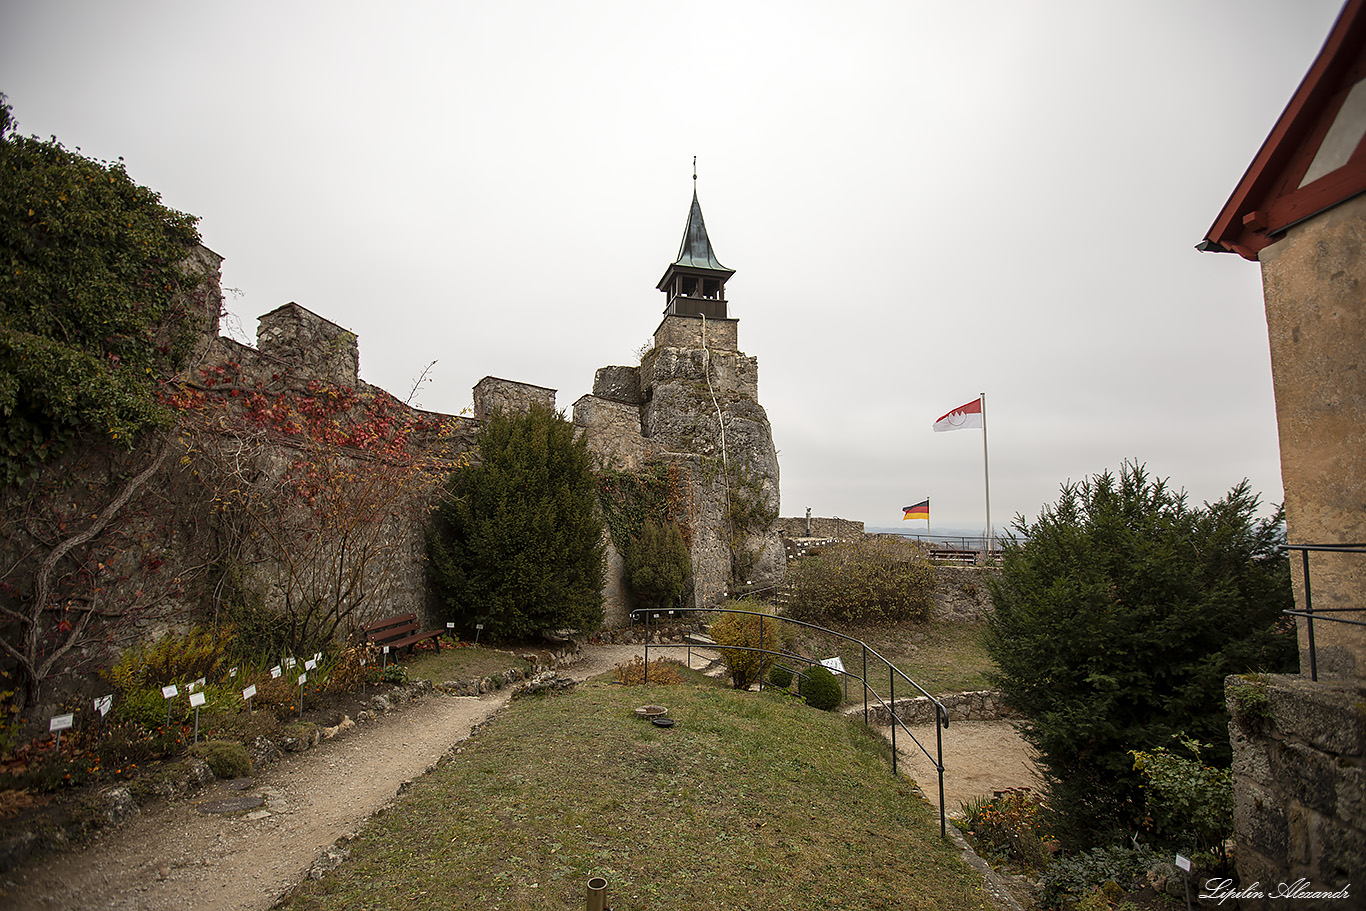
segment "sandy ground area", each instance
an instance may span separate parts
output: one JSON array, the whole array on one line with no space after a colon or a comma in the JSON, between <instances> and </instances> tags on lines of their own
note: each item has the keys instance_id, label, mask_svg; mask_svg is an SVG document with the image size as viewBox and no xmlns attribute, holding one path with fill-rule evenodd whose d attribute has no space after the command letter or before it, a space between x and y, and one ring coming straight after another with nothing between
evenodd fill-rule
<instances>
[{"instance_id":1,"label":"sandy ground area","mask_svg":"<svg viewBox=\"0 0 1366 911\"><path fill-rule=\"evenodd\" d=\"M1037 790L1041 784L1034 762L1034 751L1019 735L1013 723L1008 721L953 722L943 733L944 794L946 813L954 816L962 803L978 796L990 796L993 791L1013 787L1029 787ZM900 770L914 778L931 802L938 804L938 780L934 762L899 729L897 736L897 749ZM908 729L932 757L936 752L935 725L916 725ZM891 728L882 728L882 733L890 740Z\"/></svg>"}]
</instances>

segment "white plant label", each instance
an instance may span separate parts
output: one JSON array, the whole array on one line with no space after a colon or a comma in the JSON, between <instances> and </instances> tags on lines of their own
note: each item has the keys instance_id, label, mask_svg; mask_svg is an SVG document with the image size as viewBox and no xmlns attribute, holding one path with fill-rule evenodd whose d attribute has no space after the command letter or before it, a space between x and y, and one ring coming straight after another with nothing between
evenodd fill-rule
<instances>
[{"instance_id":1,"label":"white plant label","mask_svg":"<svg viewBox=\"0 0 1366 911\"><path fill-rule=\"evenodd\" d=\"M1183 855L1177 854L1175 857L1175 866L1187 873L1191 871L1192 867L1191 860Z\"/></svg>"},{"instance_id":2,"label":"white plant label","mask_svg":"<svg viewBox=\"0 0 1366 911\"><path fill-rule=\"evenodd\" d=\"M484 626L481 622L480 624L476 624L476 628L477 630L481 630L485 627Z\"/></svg>"},{"instance_id":3,"label":"white plant label","mask_svg":"<svg viewBox=\"0 0 1366 911\"><path fill-rule=\"evenodd\" d=\"M206 702L206 694L202 692L197 692L190 695L190 705L196 708L205 704Z\"/></svg>"},{"instance_id":4,"label":"white plant label","mask_svg":"<svg viewBox=\"0 0 1366 911\"><path fill-rule=\"evenodd\" d=\"M72 728L74 723L74 713L55 716L50 719L50 732L56 732Z\"/></svg>"},{"instance_id":5,"label":"white plant label","mask_svg":"<svg viewBox=\"0 0 1366 911\"><path fill-rule=\"evenodd\" d=\"M384 646L383 647L383 652L385 655L389 654L390 650L390 646L386 645Z\"/></svg>"},{"instance_id":6,"label":"white plant label","mask_svg":"<svg viewBox=\"0 0 1366 911\"><path fill-rule=\"evenodd\" d=\"M300 674L297 681L299 686L303 686L306 681L307 677L306 673Z\"/></svg>"},{"instance_id":7,"label":"white plant label","mask_svg":"<svg viewBox=\"0 0 1366 911\"><path fill-rule=\"evenodd\" d=\"M195 682L196 687L203 688L206 684L206 677L200 677Z\"/></svg>"},{"instance_id":8,"label":"white plant label","mask_svg":"<svg viewBox=\"0 0 1366 911\"><path fill-rule=\"evenodd\" d=\"M178 686L173 684L162 688L162 693L164 698L169 699L176 697L179 693Z\"/></svg>"},{"instance_id":9,"label":"white plant label","mask_svg":"<svg viewBox=\"0 0 1366 911\"><path fill-rule=\"evenodd\" d=\"M197 690L200 685L198 681L191 681L187 686L186 693L193 694Z\"/></svg>"},{"instance_id":10,"label":"white plant label","mask_svg":"<svg viewBox=\"0 0 1366 911\"><path fill-rule=\"evenodd\" d=\"M107 715L112 708L113 696L111 694L95 698L93 704L95 709L102 717Z\"/></svg>"},{"instance_id":11,"label":"white plant label","mask_svg":"<svg viewBox=\"0 0 1366 911\"><path fill-rule=\"evenodd\" d=\"M282 673L282 668L278 665L271 668L271 674L273 678L277 678L281 677Z\"/></svg>"},{"instance_id":12,"label":"white plant label","mask_svg":"<svg viewBox=\"0 0 1366 911\"><path fill-rule=\"evenodd\" d=\"M445 626L449 629L454 629L456 623L452 622L447 622Z\"/></svg>"},{"instance_id":13,"label":"white plant label","mask_svg":"<svg viewBox=\"0 0 1366 911\"><path fill-rule=\"evenodd\" d=\"M243 697L246 701L252 699L256 694L256 687L254 684L247 687L243 690Z\"/></svg>"},{"instance_id":14,"label":"white plant label","mask_svg":"<svg viewBox=\"0 0 1366 911\"><path fill-rule=\"evenodd\" d=\"M285 659L284 666L286 668L292 668L297 664L296 659L290 657Z\"/></svg>"},{"instance_id":15,"label":"white plant label","mask_svg":"<svg viewBox=\"0 0 1366 911\"><path fill-rule=\"evenodd\" d=\"M322 656L322 652L316 652L313 659L315 664L321 660Z\"/></svg>"},{"instance_id":16,"label":"white plant label","mask_svg":"<svg viewBox=\"0 0 1366 911\"><path fill-rule=\"evenodd\" d=\"M310 671L316 668L317 664L315 659L310 659L306 661L304 667L305 671Z\"/></svg>"}]
</instances>

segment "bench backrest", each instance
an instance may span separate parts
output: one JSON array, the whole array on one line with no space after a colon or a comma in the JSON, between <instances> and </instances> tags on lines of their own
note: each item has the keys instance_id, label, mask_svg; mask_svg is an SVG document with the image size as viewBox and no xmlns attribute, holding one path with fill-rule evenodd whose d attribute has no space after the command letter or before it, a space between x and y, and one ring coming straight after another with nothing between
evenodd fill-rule
<instances>
[{"instance_id":1,"label":"bench backrest","mask_svg":"<svg viewBox=\"0 0 1366 911\"><path fill-rule=\"evenodd\" d=\"M380 620L365 627L365 634L367 639L381 644L389 640L398 639L416 632L418 626L416 614L410 613Z\"/></svg>"}]
</instances>

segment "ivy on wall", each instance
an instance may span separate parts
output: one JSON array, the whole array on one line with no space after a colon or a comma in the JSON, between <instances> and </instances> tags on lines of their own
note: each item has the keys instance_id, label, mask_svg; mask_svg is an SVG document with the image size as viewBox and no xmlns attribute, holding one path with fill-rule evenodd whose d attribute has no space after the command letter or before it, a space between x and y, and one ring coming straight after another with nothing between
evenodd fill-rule
<instances>
[{"instance_id":1,"label":"ivy on wall","mask_svg":"<svg viewBox=\"0 0 1366 911\"><path fill-rule=\"evenodd\" d=\"M692 498L691 485L685 472L677 464L652 461L637 471L602 470L598 475L598 500L615 549L624 555L640 535L648 518L660 523L673 522L679 526L685 543L690 549L692 541Z\"/></svg>"},{"instance_id":2,"label":"ivy on wall","mask_svg":"<svg viewBox=\"0 0 1366 911\"><path fill-rule=\"evenodd\" d=\"M158 193L134 183L120 162L97 162L65 148L59 142L17 135L10 107L0 95L0 418L0 479L7 485L30 479L38 466L60 455L85 429L128 449L140 431L169 422L158 396L160 380L183 366L196 336L193 290L199 281L181 265L199 240L195 217L163 207Z\"/></svg>"}]
</instances>

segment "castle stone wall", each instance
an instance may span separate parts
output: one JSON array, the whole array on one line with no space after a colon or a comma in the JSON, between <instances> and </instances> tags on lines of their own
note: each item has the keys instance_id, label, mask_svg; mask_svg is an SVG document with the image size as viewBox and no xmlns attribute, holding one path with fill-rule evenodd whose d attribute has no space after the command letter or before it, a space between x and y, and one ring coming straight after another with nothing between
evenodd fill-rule
<instances>
[{"instance_id":1,"label":"castle stone wall","mask_svg":"<svg viewBox=\"0 0 1366 911\"><path fill-rule=\"evenodd\" d=\"M493 414L502 412L519 413L527 411L535 404L555 409L556 390L534 385L490 376L486 376L475 385L473 392L474 415L476 420L483 421Z\"/></svg>"},{"instance_id":2,"label":"castle stone wall","mask_svg":"<svg viewBox=\"0 0 1366 911\"><path fill-rule=\"evenodd\" d=\"M589 450L594 456L600 468L632 471L642 467L649 454L649 447L641 432L640 410L638 406L593 395L584 395L573 404L573 424L584 435Z\"/></svg>"},{"instance_id":3,"label":"castle stone wall","mask_svg":"<svg viewBox=\"0 0 1366 911\"><path fill-rule=\"evenodd\" d=\"M627 366L606 366L598 369L595 374L592 394L597 397L635 405L643 404L644 399L642 393L639 368Z\"/></svg>"},{"instance_id":4,"label":"castle stone wall","mask_svg":"<svg viewBox=\"0 0 1366 911\"><path fill-rule=\"evenodd\" d=\"M358 381L359 359L358 339L355 334L294 303L290 302L260 317L257 335L257 349L263 355L291 365L301 373L341 387L355 387Z\"/></svg>"}]
</instances>

